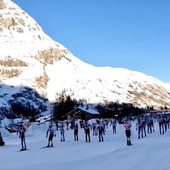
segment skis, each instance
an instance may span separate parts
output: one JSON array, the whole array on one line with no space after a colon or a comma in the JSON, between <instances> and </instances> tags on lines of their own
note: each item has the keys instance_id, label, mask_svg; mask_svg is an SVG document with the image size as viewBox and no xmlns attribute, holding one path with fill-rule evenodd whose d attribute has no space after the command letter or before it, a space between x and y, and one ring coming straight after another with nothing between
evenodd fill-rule
<instances>
[{"instance_id":1,"label":"skis","mask_svg":"<svg viewBox=\"0 0 170 170\"><path fill-rule=\"evenodd\" d=\"M53 148L55 146L43 146L45 147L41 147L41 149L48 148Z\"/></svg>"},{"instance_id":2,"label":"skis","mask_svg":"<svg viewBox=\"0 0 170 170\"><path fill-rule=\"evenodd\" d=\"M18 151L20 152L29 150L27 149L22 149L20 150Z\"/></svg>"},{"instance_id":3,"label":"skis","mask_svg":"<svg viewBox=\"0 0 170 170\"><path fill-rule=\"evenodd\" d=\"M127 145L130 146L132 145L130 140L128 143L127 141Z\"/></svg>"},{"instance_id":4,"label":"skis","mask_svg":"<svg viewBox=\"0 0 170 170\"><path fill-rule=\"evenodd\" d=\"M131 140L128 136L127 141L127 145L129 146L133 144L131 144Z\"/></svg>"}]
</instances>

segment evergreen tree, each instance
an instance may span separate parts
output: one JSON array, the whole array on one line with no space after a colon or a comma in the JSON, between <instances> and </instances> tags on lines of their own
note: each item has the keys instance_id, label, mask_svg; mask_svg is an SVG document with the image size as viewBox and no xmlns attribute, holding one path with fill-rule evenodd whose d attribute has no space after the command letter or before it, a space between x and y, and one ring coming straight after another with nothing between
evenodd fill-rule
<instances>
[{"instance_id":1,"label":"evergreen tree","mask_svg":"<svg viewBox=\"0 0 170 170\"><path fill-rule=\"evenodd\" d=\"M54 104L53 113L53 120L55 121L59 120L63 120L67 119L67 113L68 113L74 109L77 104L77 101L73 99L72 101L71 97L66 95L64 91L62 91L62 92L57 103Z\"/></svg>"}]
</instances>

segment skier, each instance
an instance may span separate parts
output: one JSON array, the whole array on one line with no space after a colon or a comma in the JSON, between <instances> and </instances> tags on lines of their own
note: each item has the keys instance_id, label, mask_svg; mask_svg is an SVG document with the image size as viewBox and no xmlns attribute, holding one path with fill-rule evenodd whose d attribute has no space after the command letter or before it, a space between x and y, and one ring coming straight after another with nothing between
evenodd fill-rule
<instances>
[{"instance_id":1,"label":"skier","mask_svg":"<svg viewBox=\"0 0 170 170\"><path fill-rule=\"evenodd\" d=\"M170 115L167 115L167 127L169 130L170 126Z\"/></svg>"},{"instance_id":2,"label":"skier","mask_svg":"<svg viewBox=\"0 0 170 170\"><path fill-rule=\"evenodd\" d=\"M138 118L136 125L136 130L138 130L138 138L139 140L142 136L142 139L145 132L145 138L146 136L146 125L145 121L143 121L142 117L140 118Z\"/></svg>"},{"instance_id":3,"label":"skier","mask_svg":"<svg viewBox=\"0 0 170 170\"><path fill-rule=\"evenodd\" d=\"M163 134L164 134L164 120L163 115L159 115L158 121L159 123L159 127L160 135Z\"/></svg>"},{"instance_id":4,"label":"skier","mask_svg":"<svg viewBox=\"0 0 170 170\"><path fill-rule=\"evenodd\" d=\"M131 145L131 129L130 131L131 125L130 120L129 122L127 118L126 117L124 124L125 132L127 139L127 145Z\"/></svg>"},{"instance_id":5,"label":"skier","mask_svg":"<svg viewBox=\"0 0 170 170\"><path fill-rule=\"evenodd\" d=\"M98 128L99 134L99 142L103 142L104 140L103 136L104 132L104 127L102 123L103 122L101 122Z\"/></svg>"},{"instance_id":6,"label":"skier","mask_svg":"<svg viewBox=\"0 0 170 170\"><path fill-rule=\"evenodd\" d=\"M111 122L113 131L113 134L116 134L116 120L114 118Z\"/></svg>"},{"instance_id":7,"label":"skier","mask_svg":"<svg viewBox=\"0 0 170 170\"><path fill-rule=\"evenodd\" d=\"M153 132L153 128L152 130L153 125L153 121L151 117L148 117L146 122L147 124L147 128L148 134Z\"/></svg>"},{"instance_id":8,"label":"skier","mask_svg":"<svg viewBox=\"0 0 170 170\"><path fill-rule=\"evenodd\" d=\"M168 129L168 118L166 114L164 116L164 127L166 133Z\"/></svg>"},{"instance_id":9,"label":"skier","mask_svg":"<svg viewBox=\"0 0 170 170\"><path fill-rule=\"evenodd\" d=\"M61 142L64 142L65 140L65 134L64 123L62 123L61 126L60 130Z\"/></svg>"},{"instance_id":10,"label":"skier","mask_svg":"<svg viewBox=\"0 0 170 170\"><path fill-rule=\"evenodd\" d=\"M1 135L1 131L0 134L0 146L4 146L5 145L5 141L4 143L3 139Z\"/></svg>"},{"instance_id":11,"label":"skier","mask_svg":"<svg viewBox=\"0 0 170 170\"><path fill-rule=\"evenodd\" d=\"M21 147L22 145L21 151L28 149L26 148L25 135L26 130L24 126L22 125L20 129L19 130L19 137L21 140Z\"/></svg>"},{"instance_id":12,"label":"skier","mask_svg":"<svg viewBox=\"0 0 170 170\"><path fill-rule=\"evenodd\" d=\"M86 142L90 142L90 125L86 122L84 126L85 134Z\"/></svg>"},{"instance_id":13,"label":"skier","mask_svg":"<svg viewBox=\"0 0 170 170\"><path fill-rule=\"evenodd\" d=\"M58 121L56 121L56 129L58 132L59 124L58 126Z\"/></svg>"},{"instance_id":14,"label":"skier","mask_svg":"<svg viewBox=\"0 0 170 170\"><path fill-rule=\"evenodd\" d=\"M74 140L77 141L78 141L78 125L77 122L74 128Z\"/></svg>"},{"instance_id":15,"label":"skier","mask_svg":"<svg viewBox=\"0 0 170 170\"><path fill-rule=\"evenodd\" d=\"M46 133L46 139L48 136L48 143L47 147L53 147L53 143L54 131L52 128L52 125L49 125L49 127ZM55 135L56 137L56 134Z\"/></svg>"},{"instance_id":16,"label":"skier","mask_svg":"<svg viewBox=\"0 0 170 170\"><path fill-rule=\"evenodd\" d=\"M93 136L95 135L96 125L94 122L92 124Z\"/></svg>"},{"instance_id":17,"label":"skier","mask_svg":"<svg viewBox=\"0 0 170 170\"><path fill-rule=\"evenodd\" d=\"M106 129L107 127L108 129L109 121L110 120L105 120Z\"/></svg>"},{"instance_id":18,"label":"skier","mask_svg":"<svg viewBox=\"0 0 170 170\"><path fill-rule=\"evenodd\" d=\"M167 128L167 131L169 129L170 117L169 115L166 115L166 119L165 120Z\"/></svg>"},{"instance_id":19,"label":"skier","mask_svg":"<svg viewBox=\"0 0 170 170\"><path fill-rule=\"evenodd\" d=\"M144 135L146 138L146 118L144 116L142 119L142 137Z\"/></svg>"},{"instance_id":20,"label":"skier","mask_svg":"<svg viewBox=\"0 0 170 170\"><path fill-rule=\"evenodd\" d=\"M70 122L66 121L67 131L69 128L69 123Z\"/></svg>"}]
</instances>

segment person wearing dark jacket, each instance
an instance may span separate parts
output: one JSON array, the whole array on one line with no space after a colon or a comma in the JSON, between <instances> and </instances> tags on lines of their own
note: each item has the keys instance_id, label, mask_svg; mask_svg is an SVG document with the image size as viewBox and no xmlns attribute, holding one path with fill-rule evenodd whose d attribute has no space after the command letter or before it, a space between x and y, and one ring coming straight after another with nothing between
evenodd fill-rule
<instances>
[{"instance_id":1,"label":"person wearing dark jacket","mask_svg":"<svg viewBox=\"0 0 170 170\"><path fill-rule=\"evenodd\" d=\"M48 136L48 143L47 147L51 147L49 146L53 147L53 143L54 131L52 128L52 125L50 125L46 133L46 139ZM56 136L56 135L55 134L55 136Z\"/></svg>"},{"instance_id":2,"label":"person wearing dark jacket","mask_svg":"<svg viewBox=\"0 0 170 170\"><path fill-rule=\"evenodd\" d=\"M86 142L90 142L91 141L90 138L90 125L87 123L86 122L84 126L85 134Z\"/></svg>"},{"instance_id":3,"label":"person wearing dark jacket","mask_svg":"<svg viewBox=\"0 0 170 170\"><path fill-rule=\"evenodd\" d=\"M78 141L78 125L77 122L74 128L74 140L77 141Z\"/></svg>"},{"instance_id":4,"label":"person wearing dark jacket","mask_svg":"<svg viewBox=\"0 0 170 170\"><path fill-rule=\"evenodd\" d=\"M20 126L22 127L19 129L19 137L21 140L21 147L22 145L21 151L28 149L26 147L25 136L26 128L25 130L24 126Z\"/></svg>"},{"instance_id":5,"label":"person wearing dark jacket","mask_svg":"<svg viewBox=\"0 0 170 170\"><path fill-rule=\"evenodd\" d=\"M98 127L99 135L99 142L103 142L104 140L103 136L104 132L104 128L102 124L101 123Z\"/></svg>"}]
</instances>

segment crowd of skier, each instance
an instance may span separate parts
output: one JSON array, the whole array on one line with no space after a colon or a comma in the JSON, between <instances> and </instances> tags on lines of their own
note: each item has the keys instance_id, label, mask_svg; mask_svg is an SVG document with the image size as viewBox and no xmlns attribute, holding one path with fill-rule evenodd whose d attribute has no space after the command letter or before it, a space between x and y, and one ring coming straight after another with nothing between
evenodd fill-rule
<instances>
[{"instance_id":1,"label":"crowd of skier","mask_svg":"<svg viewBox=\"0 0 170 170\"><path fill-rule=\"evenodd\" d=\"M154 132L155 130L154 126L155 122L157 122L159 126L159 134L162 135L169 129L170 125L170 115L168 114L160 114L158 115L153 115L155 116L148 115L140 116L137 118L136 129L138 132L138 139L142 138L147 136L147 134L150 134Z\"/></svg>"},{"instance_id":2,"label":"crowd of skier","mask_svg":"<svg viewBox=\"0 0 170 170\"><path fill-rule=\"evenodd\" d=\"M57 130L58 131L60 132L60 136L61 142L65 142L65 131L68 130L72 129L73 131L73 137L74 141L78 141L79 139L79 130L80 128L84 130L85 136L85 142L91 142L91 135L94 136L98 136L98 141L100 142L104 142L104 137L108 130L109 129L111 129L112 133L115 134L117 133L117 126L119 125L123 126L125 130L125 134L127 141L127 145L131 145L131 125L132 127L131 123L133 120L133 124L136 124L136 130L138 139L144 138L144 137L155 132L155 123L158 123L159 129L159 135L163 135L170 127L170 115L168 114L160 114L156 115L143 115L131 118L129 118L125 117L120 123L117 119L93 119L93 121L78 121L72 122L66 121L60 122L59 126L58 123L55 125L50 124L46 132L46 138L48 138L48 142L46 147L53 147L53 139L56 135ZM21 139L21 150L27 150L25 138L26 129L23 124L18 130L17 134L19 134L19 138Z\"/></svg>"}]
</instances>

